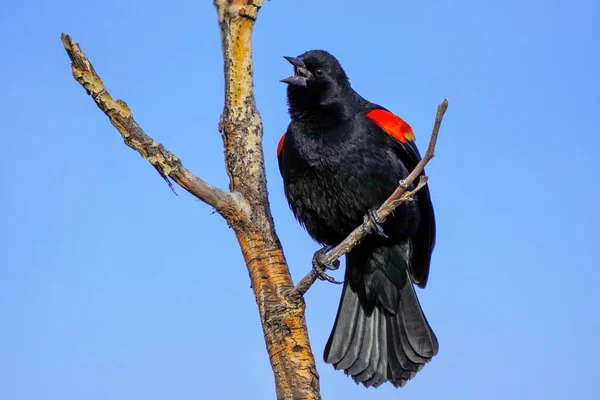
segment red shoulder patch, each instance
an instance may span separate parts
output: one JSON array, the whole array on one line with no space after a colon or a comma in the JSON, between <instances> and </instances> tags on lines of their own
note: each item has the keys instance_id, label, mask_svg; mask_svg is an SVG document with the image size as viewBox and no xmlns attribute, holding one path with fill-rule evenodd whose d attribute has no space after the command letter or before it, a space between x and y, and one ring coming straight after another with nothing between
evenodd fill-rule
<instances>
[{"instance_id":1,"label":"red shoulder patch","mask_svg":"<svg viewBox=\"0 0 600 400\"><path fill-rule=\"evenodd\" d=\"M380 109L376 109L367 113L367 117L371 119L388 134L405 144L407 140L413 141L415 138L411 127L402 119L396 115L388 111Z\"/></svg>"},{"instance_id":2,"label":"red shoulder patch","mask_svg":"<svg viewBox=\"0 0 600 400\"><path fill-rule=\"evenodd\" d=\"M277 150L277 156L279 157L284 143L285 135L286 135L284 132L284 134L280 139L278 143Z\"/></svg>"}]
</instances>

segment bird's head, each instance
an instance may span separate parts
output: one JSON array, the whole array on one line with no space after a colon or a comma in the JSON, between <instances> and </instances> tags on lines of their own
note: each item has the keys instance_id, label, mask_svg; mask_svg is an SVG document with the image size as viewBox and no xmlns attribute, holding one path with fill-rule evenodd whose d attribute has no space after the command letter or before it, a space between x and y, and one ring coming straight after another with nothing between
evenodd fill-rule
<instances>
[{"instance_id":1,"label":"bird's head","mask_svg":"<svg viewBox=\"0 0 600 400\"><path fill-rule=\"evenodd\" d=\"M352 91L348 77L337 59L328 52L321 50L310 50L296 57L283 57L294 66L294 75L280 81L288 85L287 94L290 111L292 115L309 111L325 110L338 108L340 102L348 98L348 93Z\"/></svg>"}]
</instances>

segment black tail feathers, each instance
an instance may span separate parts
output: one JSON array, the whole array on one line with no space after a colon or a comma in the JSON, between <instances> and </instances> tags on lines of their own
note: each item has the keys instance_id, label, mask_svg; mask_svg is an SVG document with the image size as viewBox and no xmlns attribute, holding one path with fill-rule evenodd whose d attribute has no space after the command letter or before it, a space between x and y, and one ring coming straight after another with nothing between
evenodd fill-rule
<instances>
[{"instance_id":1,"label":"black tail feathers","mask_svg":"<svg viewBox=\"0 0 600 400\"><path fill-rule=\"evenodd\" d=\"M378 386L388 381L396 387L403 387L438 351L438 341L420 307L410 276L407 272L406 280L402 288L398 288L399 304L395 313L378 302L369 308L349 283L345 282L336 320L324 352L325 362L333 364L335 369L342 369L358 383L362 383L365 387Z\"/></svg>"}]
</instances>

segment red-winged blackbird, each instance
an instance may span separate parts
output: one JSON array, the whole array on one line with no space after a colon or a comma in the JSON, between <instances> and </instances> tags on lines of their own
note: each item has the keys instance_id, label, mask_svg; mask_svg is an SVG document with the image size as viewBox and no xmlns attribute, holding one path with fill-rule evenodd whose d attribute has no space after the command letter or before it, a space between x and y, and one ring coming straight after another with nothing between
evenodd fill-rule
<instances>
[{"instance_id":1,"label":"red-winged blackbird","mask_svg":"<svg viewBox=\"0 0 600 400\"><path fill-rule=\"evenodd\" d=\"M379 105L369 102L352 89L347 76L336 58L323 50L311 50L297 57L285 57L294 67L294 76L285 79L291 122L277 149L280 170L283 177L285 193L294 215L316 241L326 245L336 245L364 221L365 214L373 216L372 211L382 204L421 159L410 126L400 118ZM424 288L427 282L431 255L435 240L435 219L428 186L418 192L415 200L402 203L381 225L379 235L369 235L346 256L346 270L342 295L335 323L324 352L324 359L367 387L378 386L387 381L398 387L404 386L438 351L438 341L421 309L412 284Z\"/></svg>"}]
</instances>

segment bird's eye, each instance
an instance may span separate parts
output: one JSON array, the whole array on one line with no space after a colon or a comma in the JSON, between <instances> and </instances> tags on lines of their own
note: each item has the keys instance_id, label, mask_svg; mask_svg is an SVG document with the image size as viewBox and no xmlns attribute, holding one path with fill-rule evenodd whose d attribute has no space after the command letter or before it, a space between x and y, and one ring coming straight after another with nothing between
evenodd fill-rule
<instances>
[{"instance_id":1,"label":"bird's eye","mask_svg":"<svg viewBox=\"0 0 600 400\"><path fill-rule=\"evenodd\" d=\"M325 73L323 69L324 68L319 68L315 70L315 75L318 77L322 77Z\"/></svg>"}]
</instances>

